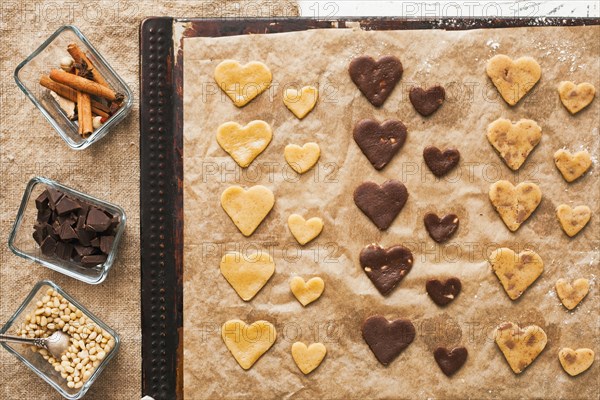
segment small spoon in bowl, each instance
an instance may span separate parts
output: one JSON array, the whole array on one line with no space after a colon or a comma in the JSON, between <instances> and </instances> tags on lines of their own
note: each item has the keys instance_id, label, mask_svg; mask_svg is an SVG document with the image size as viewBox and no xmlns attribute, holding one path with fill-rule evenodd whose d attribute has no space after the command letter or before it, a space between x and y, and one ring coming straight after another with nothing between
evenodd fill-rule
<instances>
[{"instance_id":1,"label":"small spoon in bowl","mask_svg":"<svg viewBox=\"0 0 600 400\"><path fill-rule=\"evenodd\" d=\"M24 338L16 336L4 335L0 334L0 342L17 343L31 345L48 350L55 358L59 359L67 350L70 344L69 336L61 331L55 331L52 335L46 338Z\"/></svg>"}]
</instances>

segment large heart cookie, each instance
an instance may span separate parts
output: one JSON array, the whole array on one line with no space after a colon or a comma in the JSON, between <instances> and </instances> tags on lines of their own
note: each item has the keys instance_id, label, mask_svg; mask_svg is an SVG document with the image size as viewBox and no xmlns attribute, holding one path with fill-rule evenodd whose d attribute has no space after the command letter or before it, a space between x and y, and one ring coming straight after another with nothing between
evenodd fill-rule
<instances>
[{"instance_id":1,"label":"large heart cookie","mask_svg":"<svg viewBox=\"0 0 600 400\"><path fill-rule=\"evenodd\" d=\"M444 306L456 299L461 290L462 285L460 279L452 277L443 282L439 280L435 279L428 280L426 283L426 290L428 294L435 303L440 306Z\"/></svg>"},{"instance_id":2,"label":"large heart cookie","mask_svg":"<svg viewBox=\"0 0 600 400\"><path fill-rule=\"evenodd\" d=\"M568 348L562 348L559 352L559 360L563 368L569 375L574 376L578 375L590 368L593 363L595 355L593 350L586 348L582 348L575 350Z\"/></svg>"},{"instance_id":3,"label":"large heart cookie","mask_svg":"<svg viewBox=\"0 0 600 400\"><path fill-rule=\"evenodd\" d=\"M456 149L447 149L442 152L441 150L433 146L427 146L422 153L426 164L433 174L438 177L442 177L455 167L458 163L460 159L460 152Z\"/></svg>"},{"instance_id":4,"label":"large heart cookie","mask_svg":"<svg viewBox=\"0 0 600 400\"><path fill-rule=\"evenodd\" d=\"M540 141L542 136L542 131L539 125L533 120L521 119L515 125L509 119L500 118L489 125L487 129L487 138L492 145L512 170L518 170L525 161L530 153Z\"/></svg>"},{"instance_id":5,"label":"large heart cookie","mask_svg":"<svg viewBox=\"0 0 600 400\"><path fill-rule=\"evenodd\" d=\"M406 140L407 134L407 130L405 126L401 121L395 120L388 120L381 124L374 120L368 119L359 121L354 129L353 134L354 139L361 150L374 167L375 169L380 170L385 167L403 146Z\"/></svg>"},{"instance_id":6,"label":"large heart cookie","mask_svg":"<svg viewBox=\"0 0 600 400\"><path fill-rule=\"evenodd\" d=\"M413 324L408 320L400 319L389 321L384 316L372 316L365 320L362 326L362 334L363 338L370 348L379 362L387 367L402 351L410 345L415 338L416 332Z\"/></svg>"},{"instance_id":7,"label":"large heart cookie","mask_svg":"<svg viewBox=\"0 0 600 400\"><path fill-rule=\"evenodd\" d=\"M243 369L248 370L275 342L277 335L275 327L270 323L266 321L257 321L249 325L240 320L229 320L222 327L222 338L225 344L238 363Z\"/></svg>"},{"instance_id":8,"label":"large heart cookie","mask_svg":"<svg viewBox=\"0 0 600 400\"><path fill-rule=\"evenodd\" d=\"M514 61L509 57L505 55L496 55L488 61L486 70L487 74L494 84L503 98L509 105L513 106L527 93L532 89L539 80L541 76L541 68L537 62L531 57L522 57Z\"/></svg>"},{"instance_id":9,"label":"large heart cookie","mask_svg":"<svg viewBox=\"0 0 600 400\"><path fill-rule=\"evenodd\" d=\"M587 224L591 217L591 211L589 207L585 206L578 206L572 209L569 205L563 204L557 207L556 211L557 217L565 233L570 237L577 235Z\"/></svg>"},{"instance_id":10,"label":"large heart cookie","mask_svg":"<svg viewBox=\"0 0 600 400\"><path fill-rule=\"evenodd\" d=\"M581 83L575 86L575 83L568 81L559 82L558 91L561 102L571 114L575 114L585 108L593 101L595 94L595 87L589 83Z\"/></svg>"},{"instance_id":11,"label":"large heart cookie","mask_svg":"<svg viewBox=\"0 0 600 400\"><path fill-rule=\"evenodd\" d=\"M409 93L409 98L416 111L423 116L428 116L434 113L443 103L445 99L445 89L441 86L434 86L427 89L426 90L420 87L412 87Z\"/></svg>"},{"instance_id":12,"label":"large heart cookie","mask_svg":"<svg viewBox=\"0 0 600 400\"><path fill-rule=\"evenodd\" d=\"M262 153L272 140L272 131L270 125L263 121L253 121L244 126L234 122L228 122L223 124L218 128L217 135L217 141L222 148L243 168L248 167L257 156Z\"/></svg>"},{"instance_id":13,"label":"large heart cookie","mask_svg":"<svg viewBox=\"0 0 600 400\"><path fill-rule=\"evenodd\" d=\"M325 284L323 280L319 277L314 277L305 282L303 278L296 276L290 282L290 289L299 302L304 306L306 306L311 303L317 300L322 294L325 288Z\"/></svg>"},{"instance_id":14,"label":"large heart cookie","mask_svg":"<svg viewBox=\"0 0 600 400\"><path fill-rule=\"evenodd\" d=\"M306 220L301 216L297 214L292 214L288 219L288 226L292 234L298 242L299 244L304 245L316 238L322 231L324 225L321 218L315 217Z\"/></svg>"},{"instance_id":15,"label":"large heart cookie","mask_svg":"<svg viewBox=\"0 0 600 400\"><path fill-rule=\"evenodd\" d=\"M387 295L395 288L410 271L413 265L413 256L410 250L400 245L385 249L376 244L370 244L361 251L359 259L361 267L372 282L382 295Z\"/></svg>"},{"instance_id":16,"label":"large heart cookie","mask_svg":"<svg viewBox=\"0 0 600 400\"><path fill-rule=\"evenodd\" d=\"M386 230L391 224L404 206L408 198L408 193L404 184L396 180L389 180L382 184L381 186L373 182L364 182L354 190L354 202L363 213L381 230Z\"/></svg>"},{"instance_id":17,"label":"large heart cookie","mask_svg":"<svg viewBox=\"0 0 600 400\"><path fill-rule=\"evenodd\" d=\"M591 156L587 150L580 151L574 154L574 155L568 151L560 148L554 155L554 160L555 164L567 182L571 182L577 179L581 176L591 167L592 163Z\"/></svg>"},{"instance_id":18,"label":"large heart cookie","mask_svg":"<svg viewBox=\"0 0 600 400\"><path fill-rule=\"evenodd\" d=\"M520 374L524 370L533 362L546 346L547 340L547 336L543 329L535 325L528 326L521 330L518 325L511 322L507 322L499 326L496 331L495 338L496 343L502 352L509 365L515 374Z\"/></svg>"},{"instance_id":19,"label":"large heart cookie","mask_svg":"<svg viewBox=\"0 0 600 400\"><path fill-rule=\"evenodd\" d=\"M220 269L222 274L233 288L244 301L249 301L256 295L272 276L275 270L275 265L271 256L265 252L261 252L248 257L237 252L225 254L222 258L220 265Z\"/></svg>"},{"instance_id":20,"label":"large heart cookie","mask_svg":"<svg viewBox=\"0 0 600 400\"><path fill-rule=\"evenodd\" d=\"M318 89L311 86L305 86L299 90L294 88L289 88L284 91L283 97L283 101L286 106L297 118L302 119L314 108L317 102L319 95Z\"/></svg>"},{"instance_id":21,"label":"large heart cookie","mask_svg":"<svg viewBox=\"0 0 600 400\"><path fill-rule=\"evenodd\" d=\"M445 375L451 376L459 370L463 366L466 361L468 354L468 350L464 347L456 347L451 350L449 350L443 347L438 347L434 352L434 357L438 365Z\"/></svg>"},{"instance_id":22,"label":"large heart cookie","mask_svg":"<svg viewBox=\"0 0 600 400\"><path fill-rule=\"evenodd\" d=\"M458 229L459 225L459 219L457 215L453 214L444 215L441 219L434 213L427 213L424 217L424 223L427 231L432 239L439 243L445 242L453 236Z\"/></svg>"},{"instance_id":23,"label":"large heart cookie","mask_svg":"<svg viewBox=\"0 0 600 400\"><path fill-rule=\"evenodd\" d=\"M541 190L536 184L525 182L519 184L515 187L508 181L502 180L490 185L489 197L492 204L501 217L506 226L512 231L516 231L531 215L541 202L542 196Z\"/></svg>"},{"instance_id":24,"label":"large heart cookie","mask_svg":"<svg viewBox=\"0 0 600 400\"><path fill-rule=\"evenodd\" d=\"M232 60L225 60L218 65L215 70L214 75L215 80L218 85L231 99L236 106L242 107L270 87L272 80L272 75L270 70L264 63L254 61L242 66L238 61Z\"/></svg>"},{"instance_id":25,"label":"large heart cookie","mask_svg":"<svg viewBox=\"0 0 600 400\"><path fill-rule=\"evenodd\" d=\"M275 199L271 190L261 185L256 185L245 191L241 186L231 186L224 191L221 196L221 204L223 208L243 235L250 236L256 229L268 214L274 205Z\"/></svg>"},{"instance_id":26,"label":"large heart cookie","mask_svg":"<svg viewBox=\"0 0 600 400\"><path fill-rule=\"evenodd\" d=\"M526 250L518 254L508 248L499 248L493 252L489 257L489 263L500 281L509 297L513 300L519 298L530 285L540 276L544 269L544 265L540 256L536 253L530 250Z\"/></svg>"},{"instance_id":27,"label":"large heart cookie","mask_svg":"<svg viewBox=\"0 0 600 400\"><path fill-rule=\"evenodd\" d=\"M374 106L381 107L390 95L402 76L403 70L402 64L399 59L393 56L385 56L376 61L371 57L365 56L361 56L354 59L349 66L350 77L364 95Z\"/></svg>"},{"instance_id":28,"label":"large heart cookie","mask_svg":"<svg viewBox=\"0 0 600 400\"><path fill-rule=\"evenodd\" d=\"M585 297L589 291L589 280L583 278L579 278L574 281L572 285L566 279L559 279L556 283L555 287L558 296L565 307L570 310L574 309Z\"/></svg>"},{"instance_id":29,"label":"large heart cookie","mask_svg":"<svg viewBox=\"0 0 600 400\"><path fill-rule=\"evenodd\" d=\"M326 355L327 351L325 346L321 343L314 343L307 347L303 342L297 342L292 345L291 353L296 364L305 375L308 374L314 370L319 366Z\"/></svg>"},{"instance_id":30,"label":"large heart cookie","mask_svg":"<svg viewBox=\"0 0 600 400\"><path fill-rule=\"evenodd\" d=\"M320 148L318 144L313 142L305 143L302 147L294 144L287 145L284 150L284 156L287 162L293 170L300 174L304 173L311 169L316 164L320 157Z\"/></svg>"}]
</instances>

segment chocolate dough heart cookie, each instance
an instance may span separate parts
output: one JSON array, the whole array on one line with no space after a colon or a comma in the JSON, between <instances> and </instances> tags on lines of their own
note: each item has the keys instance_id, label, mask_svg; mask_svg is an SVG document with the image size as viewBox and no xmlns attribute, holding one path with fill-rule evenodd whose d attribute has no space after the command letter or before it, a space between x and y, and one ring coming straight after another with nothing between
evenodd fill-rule
<instances>
[{"instance_id":1,"label":"chocolate dough heart cookie","mask_svg":"<svg viewBox=\"0 0 600 400\"><path fill-rule=\"evenodd\" d=\"M388 321L384 316L372 316L365 320L362 326L362 336L379 362L383 365L387 366L414 340L416 333L414 326L409 320L399 319L392 321Z\"/></svg>"},{"instance_id":2,"label":"chocolate dough heart cookie","mask_svg":"<svg viewBox=\"0 0 600 400\"><path fill-rule=\"evenodd\" d=\"M515 300L521 296L524 292L542 273L544 269L544 265L540 256L536 253L530 250L526 250L518 254L508 248L499 248L492 253L489 258L489 262L493 270L497 276L511 300Z\"/></svg>"},{"instance_id":3,"label":"chocolate dough heart cookie","mask_svg":"<svg viewBox=\"0 0 600 400\"><path fill-rule=\"evenodd\" d=\"M511 322L507 322L499 326L496 331L495 340L497 345L502 352L509 365L515 374L519 374L525 370L537 357L545 347L547 342L547 336L543 329L538 326L532 325L520 330L518 325Z\"/></svg>"},{"instance_id":4,"label":"chocolate dough heart cookie","mask_svg":"<svg viewBox=\"0 0 600 400\"><path fill-rule=\"evenodd\" d=\"M438 365L445 375L451 376L459 370L463 366L466 361L468 354L468 350L464 347L456 347L451 350L449 350L443 347L438 347L434 352L434 357Z\"/></svg>"},{"instance_id":5,"label":"chocolate dough heart cookie","mask_svg":"<svg viewBox=\"0 0 600 400\"><path fill-rule=\"evenodd\" d=\"M424 223L427 231L432 239L439 243L445 242L453 236L459 227L459 220L457 215L451 214L446 215L440 219L435 213L427 213L424 218Z\"/></svg>"},{"instance_id":6,"label":"chocolate dough heart cookie","mask_svg":"<svg viewBox=\"0 0 600 400\"><path fill-rule=\"evenodd\" d=\"M428 280L426 283L426 289L428 294L435 303L440 306L444 306L450 303L457 297L461 290L461 282L458 278L452 277L443 282L439 280L435 279Z\"/></svg>"},{"instance_id":7,"label":"chocolate dough heart cookie","mask_svg":"<svg viewBox=\"0 0 600 400\"><path fill-rule=\"evenodd\" d=\"M442 177L455 167L458 163L460 159L460 152L456 149L447 149L442 152L441 150L433 146L427 146L422 153L426 164L433 174L438 177Z\"/></svg>"},{"instance_id":8,"label":"chocolate dough heart cookie","mask_svg":"<svg viewBox=\"0 0 600 400\"><path fill-rule=\"evenodd\" d=\"M355 141L361 150L374 167L375 169L380 170L385 167L403 146L406 140L407 134L407 130L405 126L401 121L395 120L388 120L381 124L374 120L368 119L359 121L354 129L353 136Z\"/></svg>"},{"instance_id":9,"label":"chocolate dough heart cookie","mask_svg":"<svg viewBox=\"0 0 600 400\"><path fill-rule=\"evenodd\" d=\"M489 59L486 70L487 74L494 84L503 98L509 105L513 106L534 87L541 77L541 68L537 62L531 57L522 57L514 61L509 57L505 55L497 55Z\"/></svg>"},{"instance_id":10,"label":"chocolate dough heart cookie","mask_svg":"<svg viewBox=\"0 0 600 400\"><path fill-rule=\"evenodd\" d=\"M542 136L542 129L535 121L526 119L521 119L515 125L508 119L501 118L489 124L487 131L487 136L488 140L503 159L508 166L513 170L518 170L525 161L530 153L540 141Z\"/></svg>"},{"instance_id":11,"label":"chocolate dough heart cookie","mask_svg":"<svg viewBox=\"0 0 600 400\"><path fill-rule=\"evenodd\" d=\"M443 103L445 99L445 89L441 86L434 86L427 89L426 90L420 87L412 87L409 93L409 98L416 111L423 116L429 116L439 109L439 108Z\"/></svg>"},{"instance_id":12,"label":"chocolate dough heart cookie","mask_svg":"<svg viewBox=\"0 0 600 400\"><path fill-rule=\"evenodd\" d=\"M574 155L568 151L560 148L554 155L554 161L556 166L559 170L564 178L568 182L572 182L580 177L591 167L592 163L591 156L587 150L580 151L574 154Z\"/></svg>"},{"instance_id":13,"label":"chocolate dough heart cookie","mask_svg":"<svg viewBox=\"0 0 600 400\"><path fill-rule=\"evenodd\" d=\"M349 66L350 77L363 94L374 106L381 107L390 95L402 76L403 70L402 64L399 59L393 56L385 56L376 61L372 57L366 56L361 56L354 59Z\"/></svg>"},{"instance_id":14,"label":"chocolate dough heart cookie","mask_svg":"<svg viewBox=\"0 0 600 400\"><path fill-rule=\"evenodd\" d=\"M568 81L562 81L558 86L558 91L561 102L572 115L577 113L586 107L593 101L595 94L595 87L589 83L581 83L575 86L575 83Z\"/></svg>"},{"instance_id":15,"label":"chocolate dough heart cookie","mask_svg":"<svg viewBox=\"0 0 600 400\"><path fill-rule=\"evenodd\" d=\"M358 186L354 192L354 202L363 213L381 230L386 230L391 224L404 206L408 198L408 193L404 184L396 180L389 180L382 184L381 186L373 182L365 182Z\"/></svg>"},{"instance_id":16,"label":"chocolate dough heart cookie","mask_svg":"<svg viewBox=\"0 0 600 400\"><path fill-rule=\"evenodd\" d=\"M413 256L410 250L402 246L395 246L385 249L377 244L370 244L361 251L359 259L361 267L372 282L382 295L387 295L395 288L410 271L413 265Z\"/></svg>"},{"instance_id":17,"label":"chocolate dough heart cookie","mask_svg":"<svg viewBox=\"0 0 600 400\"><path fill-rule=\"evenodd\" d=\"M519 184L515 187L508 181L502 180L495 183L490 186L489 197L491 202L510 231L516 231L521 225L533 213L540 203L542 198L542 192L536 184L525 182Z\"/></svg>"}]
</instances>

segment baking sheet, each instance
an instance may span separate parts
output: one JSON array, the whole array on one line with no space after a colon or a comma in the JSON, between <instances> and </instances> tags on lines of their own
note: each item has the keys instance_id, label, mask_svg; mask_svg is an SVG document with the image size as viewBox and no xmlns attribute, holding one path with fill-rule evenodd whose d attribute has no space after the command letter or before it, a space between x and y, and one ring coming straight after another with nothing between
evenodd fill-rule
<instances>
[{"instance_id":1,"label":"baking sheet","mask_svg":"<svg viewBox=\"0 0 600 400\"><path fill-rule=\"evenodd\" d=\"M598 394L598 365L574 379L561 370L556 353L563 347L589 347L598 351L598 297L595 277L599 262L599 180L598 173L600 101L595 100L589 108L572 117L560 103L555 87L560 80L587 81L600 88L598 26L588 27L542 27L463 31L409 31L367 32L349 29L220 38L189 38L184 40L184 390L185 398L401 398L410 397L459 398L535 397L590 398ZM517 174L510 171L485 139L486 125L500 117L535 119L543 128L543 139ZM216 86L212 77L216 64L227 58L266 62L274 74L273 88L240 110ZM397 55L405 66L402 80L382 109L372 107L351 81L346 67L358 55L382 56ZM500 52L515 58L529 54L542 66L542 77L532 93L511 109L503 101L484 73L487 60ZM380 295L357 263L361 248L374 241L386 247L402 243L413 251L416 264L397 289L386 298ZM401 119L409 130L405 146L383 171L375 172L352 138L353 125L362 118ZM218 271L222 254L234 250L249 255L258 249L268 250L276 261L276 274L250 303L243 302ZM511 302L485 260L498 247L536 250L545 262L545 272L518 301ZM389 230L381 233L354 205L351 192L363 181L372 180L381 183L388 179L400 179L408 188L410 199ZM244 238L219 205L221 191L234 184L247 187L261 183L275 192L276 205L252 237ZM250 322L263 319L275 324L279 335L273 347L247 372L237 364L221 340L220 327L225 321L238 318ZM488 187L499 179L537 182L545 196L536 213L515 233L509 232L488 201ZM542 326L549 337L546 349L522 375L514 376L493 340L493 329L505 320ZM417 329L416 340L388 367L381 367L361 337L360 327L364 319L375 314L411 320ZM274 129L273 143L244 171L215 142L216 127L229 120L244 124L256 119L266 120ZM593 169L577 182L567 185L554 165L552 154L562 146L572 151L588 149L594 161ZM283 106L282 93L286 86L317 85L322 93L317 108L303 120L299 121ZM428 119L417 115L408 99L408 89L414 84L429 86L440 83L447 89L447 100L440 110ZM283 150L288 143L303 144L313 140L321 145L321 161L311 172L299 177L284 163ZM458 168L443 180L436 180L423 163L422 152L427 145L459 148L462 159ZM561 231L553 210L561 203L590 206L593 216L589 226L572 240ZM461 223L458 233L447 245L436 245L425 231L422 218L427 211L458 214ZM289 354L293 341L322 342L329 351L320 368L305 378ZM554 284L559 277L592 279L590 294L573 312L566 311L554 293ZM326 225L320 237L305 247L297 245L285 224L290 213L321 217ZM446 308L438 308L425 293L426 279L458 276L464 285L460 296ZM318 301L303 309L289 291L289 281L294 275L323 277L327 289ZM439 346L463 345L470 351L466 365L450 379L438 369L431 352Z\"/></svg>"}]
</instances>

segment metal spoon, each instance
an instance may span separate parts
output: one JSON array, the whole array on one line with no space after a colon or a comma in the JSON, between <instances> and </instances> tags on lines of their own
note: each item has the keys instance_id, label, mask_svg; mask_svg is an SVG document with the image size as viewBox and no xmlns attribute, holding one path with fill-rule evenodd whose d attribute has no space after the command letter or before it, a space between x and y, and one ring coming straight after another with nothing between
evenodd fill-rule
<instances>
[{"instance_id":1,"label":"metal spoon","mask_svg":"<svg viewBox=\"0 0 600 400\"><path fill-rule=\"evenodd\" d=\"M46 338L24 338L16 336L4 335L0 334L0 342L17 343L31 345L48 350L55 358L60 358L67 350L70 344L69 336L61 331L55 331L52 335Z\"/></svg>"}]
</instances>

